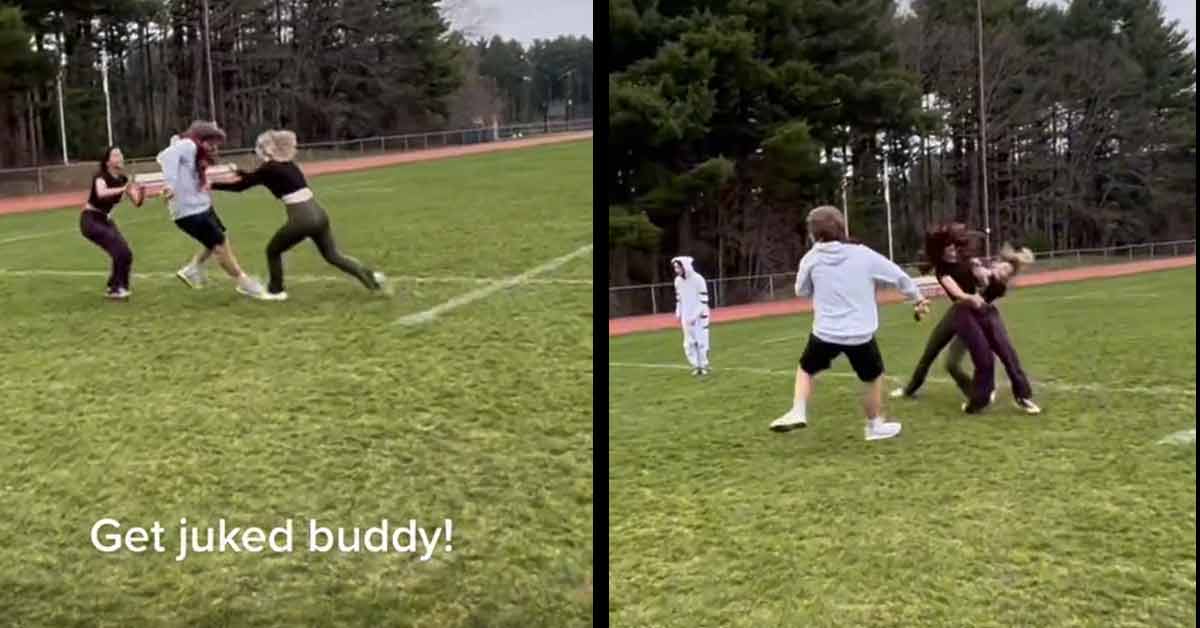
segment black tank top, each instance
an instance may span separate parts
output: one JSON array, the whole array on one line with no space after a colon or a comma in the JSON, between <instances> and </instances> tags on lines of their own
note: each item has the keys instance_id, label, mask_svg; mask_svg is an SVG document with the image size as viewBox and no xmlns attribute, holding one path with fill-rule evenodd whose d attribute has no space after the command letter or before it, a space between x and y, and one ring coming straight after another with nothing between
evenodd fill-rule
<instances>
[{"instance_id":1,"label":"black tank top","mask_svg":"<svg viewBox=\"0 0 1200 628\"><path fill-rule=\"evenodd\" d=\"M307 187L306 179L298 166L293 162L287 162L267 161L252 172L242 172L240 180L235 183L214 183L211 188L218 190L240 192L257 185L263 185L278 199Z\"/></svg>"},{"instance_id":2,"label":"black tank top","mask_svg":"<svg viewBox=\"0 0 1200 628\"><path fill-rule=\"evenodd\" d=\"M97 195L96 184L97 180L103 179L107 187L112 188L124 186L129 179L123 175L113 175L107 172L102 172L93 178L87 202L91 207L96 209L107 215L121 201L121 196L111 196L107 198L101 198Z\"/></svg>"}]
</instances>

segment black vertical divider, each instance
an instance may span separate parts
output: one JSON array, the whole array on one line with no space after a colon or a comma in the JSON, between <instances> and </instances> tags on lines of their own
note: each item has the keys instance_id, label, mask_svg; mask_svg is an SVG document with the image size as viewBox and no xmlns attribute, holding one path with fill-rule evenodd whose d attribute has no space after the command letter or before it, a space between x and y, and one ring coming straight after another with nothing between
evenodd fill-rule
<instances>
[{"instance_id":1,"label":"black vertical divider","mask_svg":"<svg viewBox=\"0 0 1200 628\"><path fill-rule=\"evenodd\" d=\"M593 626L608 626L609 592L609 567L608 416L608 337L607 330L608 298L608 203L607 198L609 171L606 152L608 126L608 95L607 64L609 44L607 2L594 2L593 6L594 74L593 110L594 148L593 178L594 194L593 236L594 341L593 402L593 453L594 457L593 538L594 556L593 575Z\"/></svg>"}]
</instances>

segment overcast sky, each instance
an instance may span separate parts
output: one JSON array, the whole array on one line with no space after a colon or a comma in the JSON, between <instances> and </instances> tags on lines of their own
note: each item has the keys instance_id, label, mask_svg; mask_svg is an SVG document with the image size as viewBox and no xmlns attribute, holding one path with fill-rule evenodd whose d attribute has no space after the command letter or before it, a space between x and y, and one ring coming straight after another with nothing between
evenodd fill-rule
<instances>
[{"instance_id":1,"label":"overcast sky","mask_svg":"<svg viewBox=\"0 0 1200 628\"><path fill-rule=\"evenodd\" d=\"M499 35L506 39L515 39L527 44L536 39L552 39L560 35L571 35L593 37L593 0L443 0L454 26L469 28L473 35L486 36Z\"/></svg>"},{"instance_id":2,"label":"overcast sky","mask_svg":"<svg viewBox=\"0 0 1200 628\"><path fill-rule=\"evenodd\" d=\"M1193 50L1195 49L1196 35L1196 9L1195 0L1160 0L1164 7L1168 20L1177 20L1190 36ZM1064 6L1068 4L1067 0L1046 0L1046 2ZM900 0L901 6L907 6L907 0Z\"/></svg>"},{"instance_id":3,"label":"overcast sky","mask_svg":"<svg viewBox=\"0 0 1200 628\"><path fill-rule=\"evenodd\" d=\"M1195 49L1196 35L1196 7L1195 0L1162 0L1168 16L1171 19L1179 20L1184 28L1190 33L1193 49Z\"/></svg>"}]
</instances>

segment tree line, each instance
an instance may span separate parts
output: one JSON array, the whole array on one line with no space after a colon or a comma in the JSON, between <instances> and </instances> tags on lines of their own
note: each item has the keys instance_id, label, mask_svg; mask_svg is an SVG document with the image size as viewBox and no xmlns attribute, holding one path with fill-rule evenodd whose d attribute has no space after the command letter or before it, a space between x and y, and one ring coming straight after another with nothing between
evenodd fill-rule
<instances>
[{"instance_id":1,"label":"tree line","mask_svg":"<svg viewBox=\"0 0 1200 628\"><path fill-rule=\"evenodd\" d=\"M710 278L790 271L806 248L803 221L807 210L821 203L841 206L844 177L852 237L880 250L887 251L883 179L886 164L896 261L916 260L925 227L951 219L984 228L982 154L986 162L988 214L993 245L1008 240L1038 249L1099 246L1195 236L1195 58L1184 29L1167 19L1158 0L1073 0L1065 6L1022 0L989 0L983 3L983 85L980 91L975 3L958 0L915 0L903 11L891 0L792 2L784 0L614 0L608 5L613 55L610 62L609 213L610 275L613 285L667 280L669 257L681 252L695 256ZM988 142L979 144L981 100Z\"/></svg>"},{"instance_id":2,"label":"tree line","mask_svg":"<svg viewBox=\"0 0 1200 628\"><path fill-rule=\"evenodd\" d=\"M592 98L592 43L588 38L564 37L527 44L498 37L480 39L452 29L437 0L209 0L208 28L215 110L210 113L204 15L201 0L117 0L108 2L27 0L0 9L0 168L61 161L56 77L62 55L68 155L90 159L104 147L107 136L101 68L103 53L107 53L113 136L128 154L153 154L170 135L194 119L216 119L226 128L232 145L249 145L260 130L280 126L294 129L304 141L314 142L484 125L539 121L547 116L590 115Z\"/></svg>"}]
</instances>

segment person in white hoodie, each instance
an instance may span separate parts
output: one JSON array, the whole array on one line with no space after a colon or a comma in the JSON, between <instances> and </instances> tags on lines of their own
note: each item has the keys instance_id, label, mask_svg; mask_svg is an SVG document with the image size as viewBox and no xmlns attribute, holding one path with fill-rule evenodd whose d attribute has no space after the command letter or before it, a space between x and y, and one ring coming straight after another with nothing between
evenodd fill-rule
<instances>
[{"instance_id":1,"label":"person in white hoodie","mask_svg":"<svg viewBox=\"0 0 1200 628\"><path fill-rule=\"evenodd\" d=\"M814 316L813 329L797 370L792 409L770 424L773 430L786 431L807 426L806 406L812 391L813 377L829 368L836 357L845 354L857 376L866 386L864 405L866 418L865 437L868 441L892 438L901 432L901 423L884 420L883 407L884 363L875 339L879 324L876 291L877 283L897 287L910 301L920 315L928 311L928 303L915 283L900 267L866 246L846 242L845 220L840 211L829 205L811 210L807 218L807 228L814 245L800 261L795 288L798 297L812 297Z\"/></svg>"},{"instance_id":2,"label":"person in white hoodie","mask_svg":"<svg viewBox=\"0 0 1200 628\"><path fill-rule=\"evenodd\" d=\"M683 334L683 344L686 356L693 369L693 375L707 375L709 371L709 319L710 313L706 279L695 270L693 257L679 256L671 260L676 277L674 281L676 300L675 316L680 321Z\"/></svg>"},{"instance_id":3,"label":"person in white hoodie","mask_svg":"<svg viewBox=\"0 0 1200 628\"><path fill-rule=\"evenodd\" d=\"M201 244L203 248L175 275L191 288L199 288L204 280L203 266L209 258L215 256L220 265L235 282L237 292L256 298L263 298L266 292L258 281L248 276L239 265L225 232L225 227L213 208L210 183L205 172L215 159L219 144L225 140L225 133L214 123L197 121L181 136L173 137L170 146L159 153L156 160L162 168L171 217L179 229Z\"/></svg>"}]
</instances>

